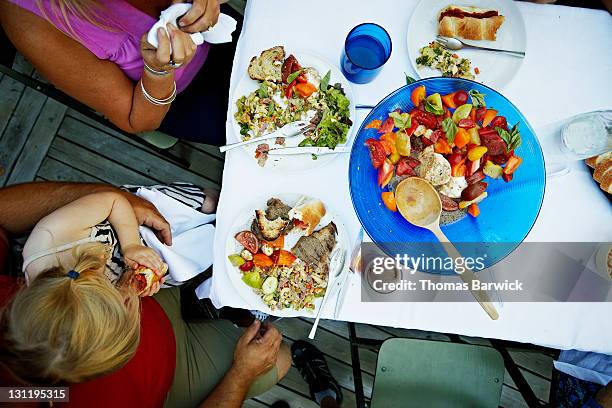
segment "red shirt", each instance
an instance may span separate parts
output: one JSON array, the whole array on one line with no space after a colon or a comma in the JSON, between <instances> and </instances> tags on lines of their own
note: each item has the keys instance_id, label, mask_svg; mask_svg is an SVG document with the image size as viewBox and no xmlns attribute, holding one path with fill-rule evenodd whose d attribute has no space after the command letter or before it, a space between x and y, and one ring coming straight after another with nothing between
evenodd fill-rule
<instances>
[{"instance_id":1,"label":"red shirt","mask_svg":"<svg viewBox=\"0 0 612 408\"><path fill-rule=\"evenodd\" d=\"M85 383L77 384L70 386L69 395L70 403L58 404L64 406L96 408L151 407L162 407L173 380L175 368L175 339L170 322L160 305L153 298L147 297L141 299L141 337L136 353L128 363L116 372ZM15 277L0 276L0 307L5 303L18 287ZM0 381L4 383L7 378L0 373Z\"/></svg>"}]
</instances>

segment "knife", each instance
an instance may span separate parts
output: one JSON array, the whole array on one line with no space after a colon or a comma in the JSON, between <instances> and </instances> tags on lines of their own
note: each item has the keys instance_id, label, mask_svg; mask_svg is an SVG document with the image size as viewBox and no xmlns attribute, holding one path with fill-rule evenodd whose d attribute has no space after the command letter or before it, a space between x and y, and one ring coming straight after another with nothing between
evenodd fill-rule
<instances>
[{"instance_id":1,"label":"knife","mask_svg":"<svg viewBox=\"0 0 612 408\"><path fill-rule=\"evenodd\" d=\"M268 151L268 155L296 155L307 154L322 155L344 153L350 153L351 148L347 146L340 146L332 149L325 147L316 147L308 146L306 147L292 147L278 148L272 149Z\"/></svg>"},{"instance_id":2,"label":"knife","mask_svg":"<svg viewBox=\"0 0 612 408\"><path fill-rule=\"evenodd\" d=\"M348 290L349 273L357 274L360 275L361 247L363 241L364 231L361 227L360 230L353 245L349 267L350 272L345 272L343 277L338 283L340 291L337 297L334 314L334 318L336 318L341 310Z\"/></svg>"}]
</instances>

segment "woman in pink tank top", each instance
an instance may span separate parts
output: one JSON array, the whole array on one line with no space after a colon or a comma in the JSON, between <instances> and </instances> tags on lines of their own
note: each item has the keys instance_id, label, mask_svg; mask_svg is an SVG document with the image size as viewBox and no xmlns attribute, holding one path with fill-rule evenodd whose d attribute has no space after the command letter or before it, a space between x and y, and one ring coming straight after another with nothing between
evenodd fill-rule
<instances>
[{"instance_id":1,"label":"woman in pink tank top","mask_svg":"<svg viewBox=\"0 0 612 408\"><path fill-rule=\"evenodd\" d=\"M195 46L188 33L204 31L216 23L220 12L219 0L194 0L192 9L179 20L179 27L170 24L167 31L159 29L158 34L159 46L156 50L146 40L146 34L157 20L161 11L178 1L168 0L0 0L0 23L11 41L45 78L61 90L101 113L122 130L133 133L158 129L179 138L219 145L223 144L231 67L238 31L232 44ZM240 15L228 7L224 12L241 19Z\"/></svg>"}]
</instances>

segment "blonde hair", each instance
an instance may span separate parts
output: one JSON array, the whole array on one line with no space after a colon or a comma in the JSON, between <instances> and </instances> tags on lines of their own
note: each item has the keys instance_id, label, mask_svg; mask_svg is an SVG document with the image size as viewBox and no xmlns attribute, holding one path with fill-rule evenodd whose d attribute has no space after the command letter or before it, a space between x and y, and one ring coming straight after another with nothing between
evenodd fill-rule
<instances>
[{"instance_id":1,"label":"blonde hair","mask_svg":"<svg viewBox=\"0 0 612 408\"><path fill-rule=\"evenodd\" d=\"M112 21L104 13L105 7L96 0L36 0L36 4L43 15L49 22L55 25L54 20L50 17L55 17L56 21L62 26L57 28L59 28L74 39L79 41L79 37L70 21L71 17L76 18L89 23L100 28L111 31L116 31L120 27L112 27ZM45 8L44 2L48 4Z\"/></svg>"},{"instance_id":2,"label":"blonde hair","mask_svg":"<svg viewBox=\"0 0 612 408\"><path fill-rule=\"evenodd\" d=\"M1 362L16 376L27 383L40 384L79 383L112 372L126 364L134 355L140 339L140 317L138 297L130 287L116 288L103 273L108 252L105 245L94 243L76 247L73 253L77 261L73 270L79 273L78 279L71 279L63 267L52 267L35 278L29 286L19 291L4 311L2 317L2 337L3 349L0 353Z\"/></svg>"}]
</instances>

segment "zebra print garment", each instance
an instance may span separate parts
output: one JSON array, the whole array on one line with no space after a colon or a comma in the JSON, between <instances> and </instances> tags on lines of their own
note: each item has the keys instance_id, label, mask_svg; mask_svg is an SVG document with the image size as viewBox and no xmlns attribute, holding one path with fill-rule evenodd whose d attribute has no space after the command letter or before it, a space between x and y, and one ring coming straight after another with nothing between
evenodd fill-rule
<instances>
[{"instance_id":1,"label":"zebra print garment","mask_svg":"<svg viewBox=\"0 0 612 408\"><path fill-rule=\"evenodd\" d=\"M105 221L92 228L91 236L91 240L103 243L109 246L112 254L107 262L106 275L113 284L117 283L121 277L126 267L124 263L119 243L115 232L108 221ZM190 183L178 182L167 185L138 186L126 185L120 187L124 190L135 194L139 188L143 187L155 189L173 199L198 211L201 209L205 198L205 194L201 188ZM145 244L141 237L142 244Z\"/></svg>"}]
</instances>

